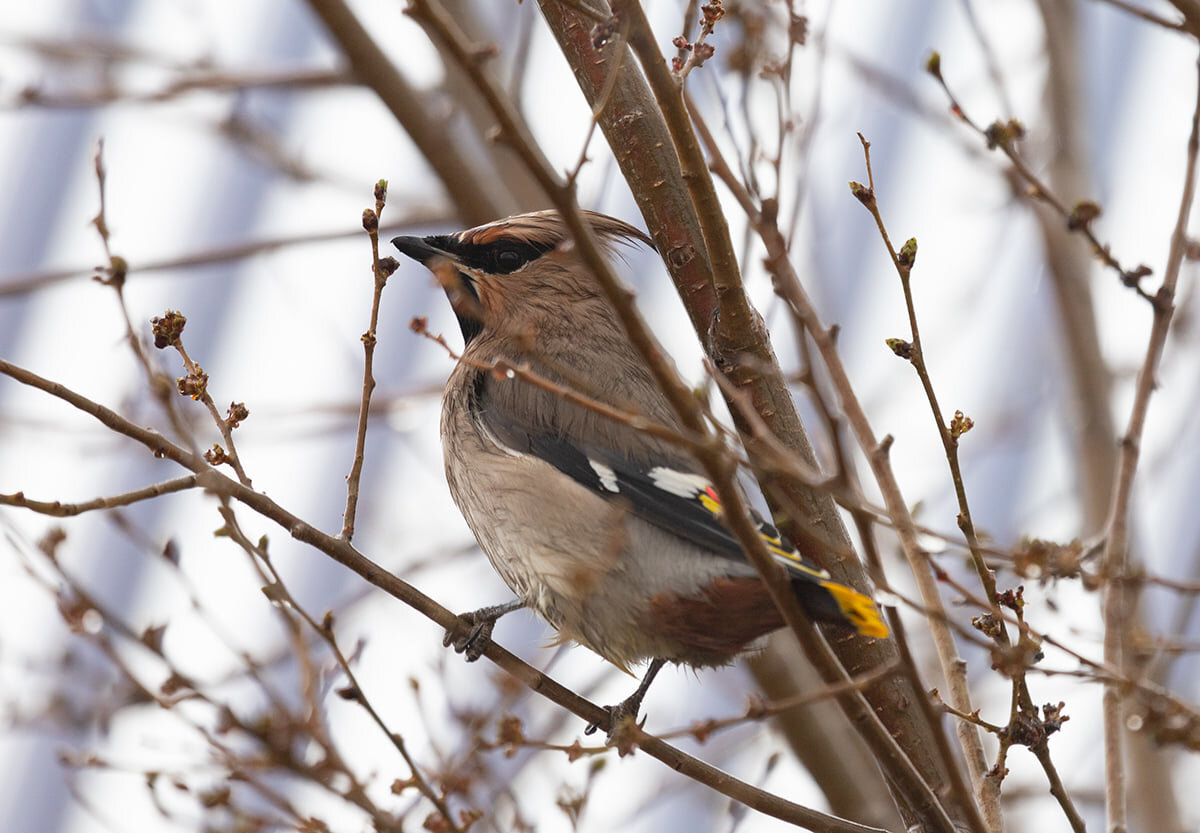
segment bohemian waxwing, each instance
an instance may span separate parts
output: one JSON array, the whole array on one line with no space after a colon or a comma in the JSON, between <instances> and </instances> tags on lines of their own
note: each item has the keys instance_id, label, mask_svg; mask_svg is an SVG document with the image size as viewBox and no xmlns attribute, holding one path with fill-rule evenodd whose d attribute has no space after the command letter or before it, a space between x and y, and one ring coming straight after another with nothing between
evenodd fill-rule
<instances>
[{"instance_id":1,"label":"bohemian waxwing","mask_svg":"<svg viewBox=\"0 0 1200 833\"><path fill-rule=\"evenodd\" d=\"M545 211L512 217L455 234L392 239L402 253L430 267L445 288L462 330L465 349L445 388L441 427L446 472L452 495L484 552L518 600L465 615L474 630L454 645L472 661L484 651L496 618L528 605L558 630L560 638L576 640L623 669L649 659L649 669L635 694L610 710L610 732L625 715L635 717L649 682L666 661L700 667L724 665L784 623L759 576L722 520L719 498L697 461L684 449L503 369L525 367L545 381L676 429L680 423L593 277L572 245L570 233L556 211ZM889 633L871 599L837 582L801 555L768 524L759 527L770 551L787 569L801 606L816 620L843 624L879 638ZM639 230L610 217L587 212L592 229L610 254L617 244L654 244Z\"/></svg>"}]
</instances>

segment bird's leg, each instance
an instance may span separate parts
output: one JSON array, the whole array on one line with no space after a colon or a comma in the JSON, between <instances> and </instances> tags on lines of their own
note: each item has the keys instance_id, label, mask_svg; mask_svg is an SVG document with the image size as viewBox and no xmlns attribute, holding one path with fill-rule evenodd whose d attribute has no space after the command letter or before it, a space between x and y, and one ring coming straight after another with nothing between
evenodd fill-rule
<instances>
[{"instance_id":1,"label":"bird's leg","mask_svg":"<svg viewBox=\"0 0 1200 833\"><path fill-rule=\"evenodd\" d=\"M654 658L637 689L627 698L618 704L603 707L609 717L609 726L606 738L611 742L619 724L628 716L636 721L641 703L650 685L667 660L660 658ZM599 727L599 723L592 723L585 730L585 734L593 734Z\"/></svg>"},{"instance_id":2,"label":"bird's leg","mask_svg":"<svg viewBox=\"0 0 1200 833\"><path fill-rule=\"evenodd\" d=\"M453 646L456 652L465 654L467 662L475 662L485 652L491 641L491 634L496 621L503 615L527 606L525 601L519 599L506 603L487 607L461 614L459 618L471 626L465 633L459 628L448 629L443 640L443 646Z\"/></svg>"}]
</instances>

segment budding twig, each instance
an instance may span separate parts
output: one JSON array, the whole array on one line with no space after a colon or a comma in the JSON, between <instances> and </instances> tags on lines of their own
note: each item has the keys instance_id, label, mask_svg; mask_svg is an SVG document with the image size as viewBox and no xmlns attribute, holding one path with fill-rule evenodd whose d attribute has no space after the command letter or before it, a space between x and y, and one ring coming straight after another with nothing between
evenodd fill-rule
<instances>
[{"instance_id":1,"label":"budding twig","mask_svg":"<svg viewBox=\"0 0 1200 833\"><path fill-rule=\"evenodd\" d=\"M353 536L361 477L365 456L365 446L370 400L376 384L373 374L373 357L377 339L376 335L382 293L388 278L398 267L397 261L391 257L379 258L379 223L387 197L387 180L381 180L376 183L374 191L375 206L364 210L362 224L369 237L372 255L373 295L368 329L361 337L364 347L364 374L356 436L355 453L350 472L347 478L347 499L340 536L348 542Z\"/></svg>"}]
</instances>

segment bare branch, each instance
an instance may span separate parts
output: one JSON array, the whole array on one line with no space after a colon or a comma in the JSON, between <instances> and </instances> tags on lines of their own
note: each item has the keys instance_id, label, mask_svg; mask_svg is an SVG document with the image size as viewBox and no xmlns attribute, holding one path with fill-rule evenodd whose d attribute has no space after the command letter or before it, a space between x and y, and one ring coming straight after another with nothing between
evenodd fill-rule
<instances>
[{"instance_id":1,"label":"bare branch","mask_svg":"<svg viewBox=\"0 0 1200 833\"><path fill-rule=\"evenodd\" d=\"M64 503L60 501L40 501L27 498L22 491L11 494L0 494L0 505L5 505L29 509L40 514L56 517L70 517L97 510L110 509L129 505L164 495L195 488L198 484L197 476L192 474L109 497L101 497L79 503Z\"/></svg>"},{"instance_id":2,"label":"bare branch","mask_svg":"<svg viewBox=\"0 0 1200 833\"><path fill-rule=\"evenodd\" d=\"M1107 531L1104 561L1106 583L1103 610L1105 630L1104 648L1105 662L1120 671L1126 664L1125 648L1128 608L1124 578L1128 568L1128 531L1130 504L1147 412L1174 310L1175 291L1186 248L1188 222L1195 191L1197 157L1200 150L1200 80L1198 76L1196 106L1191 118L1191 131L1187 147L1185 177L1176 224L1173 230L1163 281L1154 297L1154 314L1145 357L1139 372L1127 428L1122 440ZM1122 692L1117 685L1110 683L1104 687L1104 719L1106 790L1106 809L1109 833L1125 833L1127 826L1123 738L1126 729L1123 715Z\"/></svg>"},{"instance_id":3,"label":"bare branch","mask_svg":"<svg viewBox=\"0 0 1200 833\"><path fill-rule=\"evenodd\" d=\"M374 189L375 205L374 210L366 209L363 213L363 225L369 237L372 257L373 295L368 329L361 338L364 346L364 375L356 434L355 451L351 470L347 478L347 500L343 518L341 537L348 541L353 537L355 520L364 457L368 418L370 411L371 397L376 384L373 374L373 361L382 292L389 276L398 268L395 259L390 257L381 259L379 255L379 224L387 197L387 180L378 180Z\"/></svg>"},{"instance_id":4,"label":"bare branch","mask_svg":"<svg viewBox=\"0 0 1200 833\"><path fill-rule=\"evenodd\" d=\"M136 274L143 275L229 263L286 248L303 245L315 245L356 237L363 232L361 227L353 230L303 233L229 245L209 247L200 252L141 263L126 261L125 275ZM0 298L22 296L63 282L94 276L97 268L72 268L68 269L0 277ZM405 231L413 226L441 223L451 219L448 213L423 207L406 212L404 220L380 225L380 232L386 234Z\"/></svg>"}]
</instances>

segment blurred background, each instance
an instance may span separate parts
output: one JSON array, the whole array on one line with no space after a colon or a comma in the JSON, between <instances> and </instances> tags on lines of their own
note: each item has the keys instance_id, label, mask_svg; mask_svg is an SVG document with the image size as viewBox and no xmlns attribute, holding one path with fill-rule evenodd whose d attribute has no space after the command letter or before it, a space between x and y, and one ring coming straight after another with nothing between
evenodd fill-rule
<instances>
[{"instance_id":1,"label":"blurred background","mask_svg":"<svg viewBox=\"0 0 1200 833\"><path fill-rule=\"evenodd\" d=\"M873 221L846 186L867 179L857 131L870 141L876 190L892 240L919 239L914 291L930 371L946 414L960 408L976 422L960 448L976 526L1002 551L1029 537L1094 544L1106 518L1108 487L1151 325L1151 307L1088 255L1086 242L1029 200L1005 159L952 115L946 94L923 67L932 49L961 108L978 124L1016 117L1027 128L1022 154L1067 206L1092 199L1104 210L1091 227L1124 266L1148 265L1150 292L1162 276L1183 182L1195 86L1196 40L1110 3L1062 0L731 2L711 39L716 55L686 81L729 157L779 199L794 263L826 322L840 325L840 351L877 434L896 437L891 456L905 495L942 566L969 581L956 531L954 491L919 382L884 342L908 334L903 296ZM339 531L354 442L372 286L370 244L359 223L378 179L390 182L382 236L444 232L472 225L374 89L360 82L314 8L298 0L48 0L0 9L0 358L59 382L143 425L173 431L126 336L126 317L144 340L152 317L172 308L186 314L185 348L208 374L215 403L245 402L251 415L234 435L253 486L321 530ZM391 788L412 771L358 704L337 695L347 681L313 633L296 631L263 591L263 573L226 535L215 498L188 491L64 520L0 505L0 830L54 832L294 829L317 817L336 830L371 829L372 813L344 797L349 785L414 828L432 812L426 800ZM247 536L268 535L272 562L296 601L318 620L330 610L363 692L431 780L460 787L452 806L481 808L483 830L775 830L784 826L680 778L646 755L567 757L529 745L488 751L501 715L517 715L527 738L565 746L581 736L581 722L504 678L498 669L448 653L436 626L250 511L237 510ZM468 610L511 597L474 545L444 486L437 434L440 389L454 359L407 326L419 315L457 347L461 341L447 303L424 268L404 261L383 292L374 400L354 545L452 610ZM1196 583L1200 578L1200 358L1194 261L1187 261L1144 439L1132 514L1133 554L1149 575L1177 585L1147 584L1135 625L1141 669L1191 703L1198 698ZM446 4L475 41L496 45L486 63L518 104L555 167L579 170L579 204L645 226L536 3L456 0ZM0 493L71 503L122 493L184 473L54 398L0 377ZM418 95L425 116L454 143L498 214L547 206L506 149L487 142L489 118L398 0L362 0L351 11ZM1047 649L1046 674L1030 676L1036 702L1066 702L1070 720L1052 742L1055 761L1090 826L1103 824L1098 685L1073 675L1083 667L1066 653ZM819 808L824 798L769 725L750 722L683 747L752 783ZM646 702L647 728L658 733L741 712L756 686L741 666L699 674L667 669ZM518 612L496 628L500 643L597 703L621 699L632 681L583 649L554 647L543 623ZM1101 657L1100 595L1090 583L1000 572L1002 587L1025 584L1029 622L1096 660ZM628 252L622 274L687 377L704 380L698 347L663 267L652 252ZM343 760L335 767L321 742L297 739L291 773L272 772L252 742L221 732L221 704L252 720L279 707L311 717L314 704ZM1198 829L1197 761L1179 746L1162 750L1135 814L1143 830ZM1004 790L1010 829L1069 830L1032 755L1014 749ZM800 369L794 336L733 200L727 204L749 291L771 328L785 369ZM964 647L982 716L1003 723L1010 691L983 654ZM122 295L91 277L110 260L93 221L101 207L95 158L102 141L108 246L130 266ZM164 710L129 680L155 689L177 672L202 685L206 697ZM683 25L686 2L646 2L664 53ZM200 404L177 396L175 407L201 449L221 440ZM881 535L886 570L896 590L912 590L893 540ZM931 687L942 683L916 614L906 614ZM148 349L148 361L172 378L184 373L175 353ZM788 85L763 80L762 68L792 56ZM952 614L965 624L975 612L946 591ZM1137 6L1170 21L1179 17L1165 1ZM815 435L819 456L831 460L829 438ZM1091 322L1081 336L1063 309Z\"/></svg>"}]
</instances>

